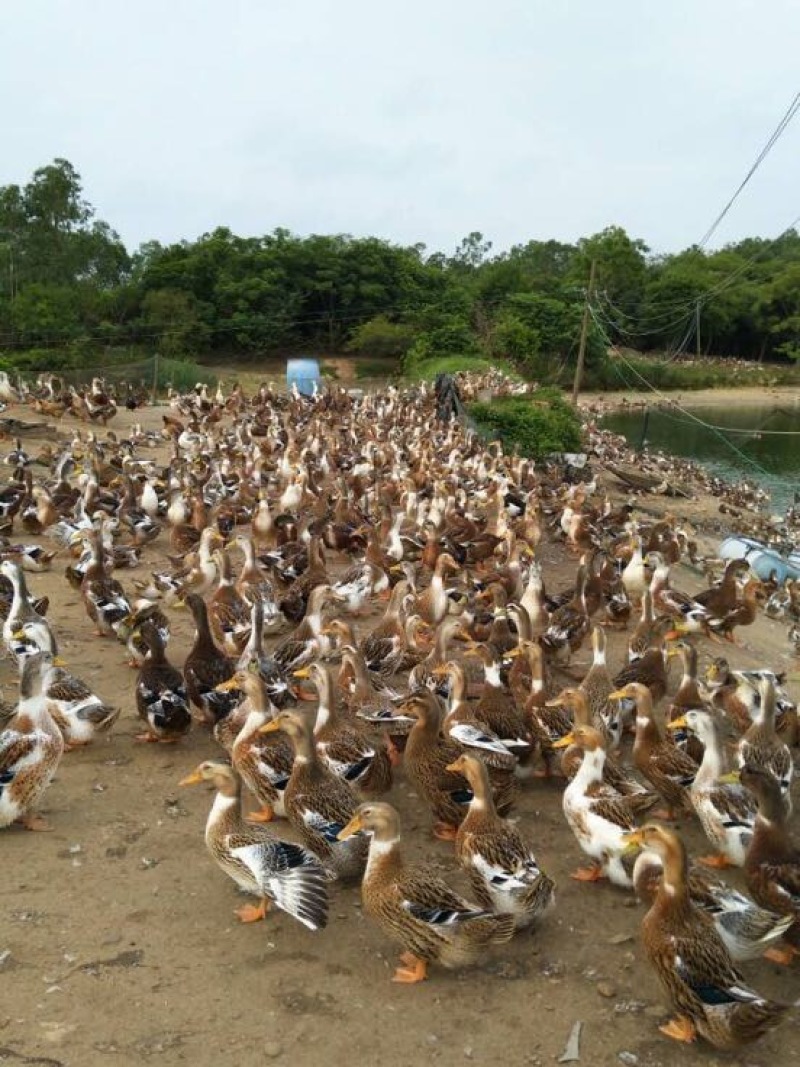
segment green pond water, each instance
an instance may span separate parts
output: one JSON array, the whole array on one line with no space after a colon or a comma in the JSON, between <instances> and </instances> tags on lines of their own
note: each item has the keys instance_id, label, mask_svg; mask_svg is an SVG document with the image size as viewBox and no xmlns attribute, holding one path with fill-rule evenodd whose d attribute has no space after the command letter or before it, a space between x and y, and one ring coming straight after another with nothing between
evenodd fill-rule
<instances>
[{"instance_id":1,"label":"green pond water","mask_svg":"<svg viewBox=\"0 0 800 1067\"><path fill-rule=\"evenodd\" d=\"M773 511L782 511L793 502L794 491L800 491L800 394L763 405L747 405L700 407L681 406L703 422L723 429L715 430L699 424L675 409L663 410L655 408L617 412L603 419L603 426L623 435L636 450L645 442L648 448L694 459L715 473L733 482L744 477L757 483L771 493Z\"/></svg>"}]
</instances>

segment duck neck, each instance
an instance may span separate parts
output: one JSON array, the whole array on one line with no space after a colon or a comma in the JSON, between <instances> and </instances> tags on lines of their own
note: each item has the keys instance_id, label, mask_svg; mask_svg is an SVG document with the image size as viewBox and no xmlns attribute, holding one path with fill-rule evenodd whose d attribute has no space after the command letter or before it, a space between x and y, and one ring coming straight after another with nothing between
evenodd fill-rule
<instances>
[{"instance_id":1,"label":"duck neck","mask_svg":"<svg viewBox=\"0 0 800 1067\"><path fill-rule=\"evenodd\" d=\"M335 724L338 716L338 709L336 696L329 671L325 668L321 668L315 679L318 693L318 706L314 729L316 733L326 726Z\"/></svg>"},{"instance_id":2,"label":"duck neck","mask_svg":"<svg viewBox=\"0 0 800 1067\"><path fill-rule=\"evenodd\" d=\"M722 746L716 730L712 728L708 737L704 739L704 748L702 760L693 783L693 789L711 785L717 782L725 770L725 761Z\"/></svg>"},{"instance_id":3,"label":"duck neck","mask_svg":"<svg viewBox=\"0 0 800 1067\"><path fill-rule=\"evenodd\" d=\"M605 750L598 748L584 750L583 759L572 783L576 792L582 792L590 786L601 781L605 762Z\"/></svg>"}]
</instances>

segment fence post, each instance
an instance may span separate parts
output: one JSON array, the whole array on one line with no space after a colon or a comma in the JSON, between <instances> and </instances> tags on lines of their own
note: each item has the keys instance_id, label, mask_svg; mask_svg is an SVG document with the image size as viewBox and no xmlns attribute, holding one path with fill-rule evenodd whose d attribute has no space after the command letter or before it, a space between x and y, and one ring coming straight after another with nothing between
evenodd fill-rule
<instances>
[{"instance_id":1,"label":"fence post","mask_svg":"<svg viewBox=\"0 0 800 1067\"><path fill-rule=\"evenodd\" d=\"M154 357L153 381L152 386L151 405L155 406L157 402L158 380L159 359L159 355L157 352Z\"/></svg>"}]
</instances>

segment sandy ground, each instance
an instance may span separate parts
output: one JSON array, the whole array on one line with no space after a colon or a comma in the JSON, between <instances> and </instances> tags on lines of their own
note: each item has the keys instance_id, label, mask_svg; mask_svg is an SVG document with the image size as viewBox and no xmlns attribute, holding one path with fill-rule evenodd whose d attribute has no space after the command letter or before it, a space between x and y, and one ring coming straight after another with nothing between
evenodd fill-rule
<instances>
[{"instance_id":1,"label":"sandy ground","mask_svg":"<svg viewBox=\"0 0 800 1067\"><path fill-rule=\"evenodd\" d=\"M207 730L197 727L179 746L137 745L131 740L138 727L133 700L134 673L124 664L122 646L93 637L79 596L63 578L64 558L58 558L51 573L29 576L32 592L51 596L50 617L69 666L124 711L110 739L66 755L43 806L53 832L37 835L14 828L3 832L0 902L0 1063L79 1067L146 1062L156 1064L373 1064L404 1063L540 1065L556 1062L576 1021L583 1023L580 1063L661 1065L734 1063L754 1067L800 1063L800 1032L795 1018L739 1058L676 1046L655 1030L668 1011L637 941L641 911L627 893L606 885L577 884L568 875L583 859L561 815L561 783L533 782L522 795L517 814L545 869L557 880L557 906L543 927L496 951L484 967L460 974L433 969L430 981L412 988L390 983L397 949L362 915L358 888L334 889L329 928L314 935L277 911L261 924L241 926L232 913L243 900L206 853L202 834L211 796L204 788L180 789L177 781L201 760L219 753ZM429 836L430 818L400 773L390 797L403 817L407 852L462 887L450 846ZM748 647L732 653L736 664L787 667L785 627L764 618L742 635ZM784 1001L798 998L798 976L762 961L746 965L746 975L756 987ZM541 554L548 582L558 589L575 573L559 545L545 543ZM186 613L174 612L170 659L181 665L191 637ZM117 572L126 589L163 559L167 540L162 534L138 572ZM692 589L701 586L696 573L679 566L674 584ZM3 660L0 677L7 698L13 698L15 671ZM623 664L623 636L611 636L611 667ZM692 826L687 839L694 850L702 847L701 833ZM656 510L671 503L651 496L641 503ZM119 434L132 420L122 412L112 427ZM588 649L575 662L588 666ZM155 409L143 418L157 425Z\"/></svg>"},{"instance_id":2,"label":"sandy ground","mask_svg":"<svg viewBox=\"0 0 800 1067\"><path fill-rule=\"evenodd\" d=\"M748 386L740 387L693 390L664 391L663 395L671 402L682 406L699 407L759 406L771 403L780 403L794 405L800 402L800 388L796 386ZM581 405L596 405L604 409L613 408L625 404L633 406L656 405L662 402L659 395L650 390L636 391L585 392L580 395Z\"/></svg>"}]
</instances>

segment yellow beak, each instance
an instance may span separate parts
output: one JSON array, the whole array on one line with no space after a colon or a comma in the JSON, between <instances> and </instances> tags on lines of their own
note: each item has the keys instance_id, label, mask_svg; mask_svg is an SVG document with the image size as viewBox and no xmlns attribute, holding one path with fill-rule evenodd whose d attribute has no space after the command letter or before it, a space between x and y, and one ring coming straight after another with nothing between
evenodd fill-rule
<instances>
[{"instance_id":1,"label":"yellow beak","mask_svg":"<svg viewBox=\"0 0 800 1067\"><path fill-rule=\"evenodd\" d=\"M350 821L337 835L337 840L343 840L357 833L363 829L363 823L361 815L357 813Z\"/></svg>"},{"instance_id":2,"label":"yellow beak","mask_svg":"<svg viewBox=\"0 0 800 1067\"><path fill-rule=\"evenodd\" d=\"M718 782L724 784L739 784L741 781L741 776L739 770L733 770L719 777Z\"/></svg>"},{"instance_id":3,"label":"yellow beak","mask_svg":"<svg viewBox=\"0 0 800 1067\"><path fill-rule=\"evenodd\" d=\"M629 696L624 688L616 690L612 691L608 696L608 699L618 700L625 699Z\"/></svg>"},{"instance_id":4,"label":"yellow beak","mask_svg":"<svg viewBox=\"0 0 800 1067\"><path fill-rule=\"evenodd\" d=\"M552 743L552 748L557 749L566 748L575 743L574 733L571 732Z\"/></svg>"},{"instance_id":5,"label":"yellow beak","mask_svg":"<svg viewBox=\"0 0 800 1067\"><path fill-rule=\"evenodd\" d=\"M522 653L522 649L518 646L517 646L512 649L506 653L506 658L515 658L519 657Z\"/></svg>"},{"instance_id":6,"label":"yellow beak","mask_svg":"<svg viewBox=\"0 0 800 1067\"><path fill-rule=\"evenodd\" d=\"M204 780L201 774L197 769L190 774L179 781L178 785L183 786L198 784Z\"/></svg>"},{"instance_id":7,"label":"yellow beak","mask_svg":"<svg viewBox=\"0 0 800 1067\"><path fill-rule=\"evenodd\" d=\"M237 676L236 675L214 687L216 692L229 692L239 687Z\"/></svg>"},{"instance_id":8,"label":"yellow beak","mask_svg":"<svg viewBox=\"0 0 800 1067\"><path fill-rule=\"evenodd\" d=\"M644 841L641 831L637 830L624 835L624 843L623 854L628 855L641 850L644 845Z\"/></svg>"},{"instance_id":9,"label":"yellow beak","mask_svg":"<svg viewBox=\"0 0 800 1067\"><path fill-rule=\"evenodd\" d=\"M277 720L273 719L257 729L257 733L264 733L277 732L281 730L281 726Z\"/></svg>"},{"instance_id":10,"label":"yellow beak","mask_svg":"<svg viewBox=\"0 0 800 1067\"><path fill-rule=\"evenodd\" d=\"M52 665L57 667L61 667L63 668L67 666L67 661L59 656L55 656L52 660Z\"/></svg>"},{"instance_id":11,"label":"yellow beak","mask_svg":"<svg viewBox=\"0 0 800 1067\"><path fill-rule=\"evenodd\" d=\"M300 679L306 679L310 677L310 667L303 667L293 671L293 676Z\"/></svg>"},{"instance_id":12,"label":"yellow beak","mask_svg":"<svg viewBox=\"0 0 800 1067\"><path fill-rule=\"evenodd\" d=\"M462 757L460 757L452 763L446 766L445 770L452 773L461 773L463 764L462 763Z\"/></svg>"},{"instance_id":13,"label":"yellow beak","mask_svg":"<svg viewBox=\"0 0 800 1067\"><path fill-rule=\"evenodd\" d=\"M687 721L685 716L680 716L680 717L671 721L666 724L667 729L673 731L688 727Z\"/></svg>"}]
</instances>

